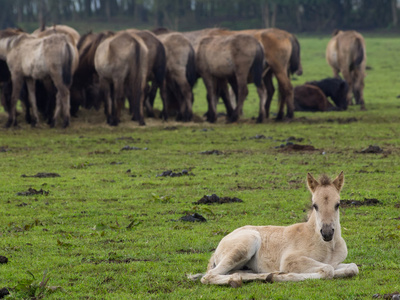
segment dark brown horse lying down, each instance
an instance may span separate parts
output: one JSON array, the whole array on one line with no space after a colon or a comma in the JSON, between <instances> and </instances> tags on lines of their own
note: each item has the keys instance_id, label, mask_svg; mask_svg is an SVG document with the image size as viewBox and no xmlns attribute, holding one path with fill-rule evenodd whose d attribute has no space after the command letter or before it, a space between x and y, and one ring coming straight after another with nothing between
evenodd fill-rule
<instances>
[{"instance_id":1,"label":"dark brown horse lying down","mask_svg":"<svg viewBox=\"0 0 400 300\"><path fill-rule=\"evenodd\" d=\"M312 85L319 87L325 95L326 97L330 97L335 104L338 109L342 110L346 110L348 106L347 99L346 99L349 87L346 81L339 78L328 78L318 81L311 81L306 83Z\"/></svg>"},{"instance_id":2,"label":"dark brown horse lying down","mask_svg":"<svg viewBox=\"0 0 400 300\"><path fill-rule=\"evenodd\" d=\"M325 95L321 89L314 85L308 84L297 86L294 89L294 101L295 111L323 111L334 110L334 106L328 101Z\"/></svg>"}]
</instances>

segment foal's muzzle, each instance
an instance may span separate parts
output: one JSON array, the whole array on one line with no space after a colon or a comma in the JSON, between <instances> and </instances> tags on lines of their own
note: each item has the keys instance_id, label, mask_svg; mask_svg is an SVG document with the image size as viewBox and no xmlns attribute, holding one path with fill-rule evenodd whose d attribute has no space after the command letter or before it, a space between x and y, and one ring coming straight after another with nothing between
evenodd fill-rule
<instances>
[{"instance_id":1,"label":"foal's muzzle","mask_svg":"<svg viewBox=\"0 0 400 300\"><path fill-rule=\"evenodd\" d=\"M331 225L324 224L322 227L322 229L320 230L323 240L329 242L327 241L331 241L333 239L334 231L334 227L333 229Z\"/></svg>"}]
</instances>

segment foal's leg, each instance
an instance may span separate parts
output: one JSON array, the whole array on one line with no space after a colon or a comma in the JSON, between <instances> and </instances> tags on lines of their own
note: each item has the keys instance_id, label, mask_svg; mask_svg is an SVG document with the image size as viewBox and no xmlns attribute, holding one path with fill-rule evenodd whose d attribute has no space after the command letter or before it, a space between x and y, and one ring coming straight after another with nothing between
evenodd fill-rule
<instances>
[{"instance_id":1,"label":"foal's leg","mask_svg":"<svg viewBox=\"0 0 400 300\"><path fill-rule=\"evenodd\" d=\"M359 272L357 265L353 263L349 263L351 264L339 264L334 270L334 278L351 277L352 277L358 274Z\"/></svg>"},{"instance_id":2,"label":"foal's leg","mask_svg":"<svg viewBox=\"0 0 400 300\"><path fill-rule=\"evenodd\" d=\"M261 245L261 238L258 232L251 230L242 230L240 233L225 237L220 243L210 261L210 266L216 266L213 268L209 268L206 274L202 277L201 282L204 284L214 284L223 285L230 284L233 286L240 286L242 281L242 276L245 276L246 280L258 280L258 278L250 279L245 272L236 272L249 262L259 249Z\"/></svg>"},{"instance_id":3,"label":"foal's leg","mask_svg":"<svg viewBox=\"0 0 400 300\"><path fill-rule=\"evenodd\" d=\"M330 279L334 277L335 272L333 266L326 264L320 262L308 257L303 256L299 257L295 255L288 255L284 260L282 264L280 269L281 273L277 274L272 274L269 280L272 281L302 281L308 279Z\"/></svg>"}]
</instances>

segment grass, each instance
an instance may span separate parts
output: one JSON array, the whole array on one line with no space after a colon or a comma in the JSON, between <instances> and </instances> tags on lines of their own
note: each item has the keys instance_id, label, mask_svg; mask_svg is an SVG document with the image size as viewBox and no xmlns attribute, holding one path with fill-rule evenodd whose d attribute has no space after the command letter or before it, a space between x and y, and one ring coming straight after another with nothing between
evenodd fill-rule
<instances>
[{"instance_id":1,"label":"grass","mask_svg":"<svg viewBox=\"0 0 400 300\"><path fill-rule=\"evenodd\" d=\"M201 116L206 111L205 90L200 81L196 87L194 107L195 121L186 124L147 119L147 126L139 127L126 116L118 128L106 126L102 112L82 111L67 129L49 129L43 122L35 130L23 123L21 114L20 129L0 129L0 255L8 257L8 263L0 265L0 287L10 287L14 298L28 297L33 291L37 298L56 299L347 299L370 299L375 294L385 294L400 291L398 276L400 269L400 192L400 125L398 92L400 66L396 62L400 40L386 37L366 36L369 72L366 81L365 95L367 111L360 111L358 107L350 107L346 112L296 113L294 121L278 123L271 119L260 125L251 118L257 116L257 96L253 87L244 106L244 117L237 124L225 124L222 117L213 125L204 122ZM211 254L222 237L237 227L245 225L287 225L304 221L310 204L310 196L305 184L306 172L336 176L343 169L345 173L345 184L341 199L359 200L375 198L381 202L377 206L341 207L342 234L349 249L347 261L359 264L360 274L353 279L313 280L297 283L249 283L238 289L216 286L206 286L187 280L185 274L204 272ZM331 72L324 59L325 47L329 38L300 36L304 75L295 79L293 85L330 76ZM209 206L193 204L202 197L214 193L221 196L241 198L244 202ZM313 146L318 150L294 152L278 148L291 137L298 139L296 143ZM179 221L182 216L196 212L208 219L204 224ZM167 170L178 172L188 169L189 176L173 177L156 176ZM381 154L364 154L360 152L370 145L377 145L384 150ZM60 177L45 178L29 177L40 172L56 172ZM45 193L29 196L18 195L30 188ZM202 151L219 150L221 155L202 155ZM6 123L6 113L0 112L0 124ZM141 150L122 150L125 146L136 147ZM271 112L277 112L276 99Z\"/></svg>"}]
</instances>

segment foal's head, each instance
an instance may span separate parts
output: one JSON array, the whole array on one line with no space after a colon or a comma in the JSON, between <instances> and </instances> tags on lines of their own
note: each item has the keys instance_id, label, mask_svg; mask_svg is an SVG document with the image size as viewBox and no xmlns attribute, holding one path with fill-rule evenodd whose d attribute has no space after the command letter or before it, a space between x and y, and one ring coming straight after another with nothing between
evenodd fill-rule
<instances>
[{"instance_id":1,"label":"foal's head","mask_svg":"<svg viewBox=\"0 0 400 300\"><path fill-rule=\"evenodd\" d=\"M322 175L318 182L309 172L307 178L308 187L312 194L312 201L314 213L316 217L317 228L320 232L323 240L327 242L333 240L335 229L337 230L340 225L339 222L339 212L340 198L339 193L343 187L344 179L343 170L333 181L325 175Z\"/></svg>"}]
</instances>

